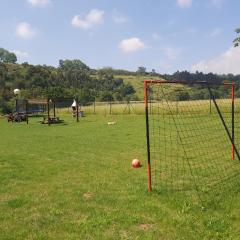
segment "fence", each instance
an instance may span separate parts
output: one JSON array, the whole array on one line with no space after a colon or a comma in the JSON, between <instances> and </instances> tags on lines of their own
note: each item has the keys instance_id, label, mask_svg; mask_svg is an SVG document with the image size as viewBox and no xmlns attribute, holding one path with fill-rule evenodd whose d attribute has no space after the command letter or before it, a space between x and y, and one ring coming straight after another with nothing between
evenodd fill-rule
<instances>
[{"instance_id":1,"label":"fence","mask_svg":"<svg viewBox=\"0 0 240 240\"><path fill-rule=\"evenodd\" d=\"M87 105L81 105L81 109L85 114L89 114L116 115L128 115L132 114L143 115L145 110L144 109L144 101L115 101L113 102L93 102ZM212 100L206 99L208 100L197 100L177 101L173 101L173 105L175 105L174 113L176 114L184 108L187 104L191 104L191 102L198 103L198 111L204 114L214 114L215 112ZM56 102L56 113L71 113L72 111L71 107L72 101L67 102ZM222 105L223 112L230 112L231 108L230 99L217 99L219 105ZM236 111L240 111L240 99L236 98L235 100L236 104ZM153 106L155 101L152 101ZM226 105L228 107L223 107Z\"/></svg>"}]
</instances>

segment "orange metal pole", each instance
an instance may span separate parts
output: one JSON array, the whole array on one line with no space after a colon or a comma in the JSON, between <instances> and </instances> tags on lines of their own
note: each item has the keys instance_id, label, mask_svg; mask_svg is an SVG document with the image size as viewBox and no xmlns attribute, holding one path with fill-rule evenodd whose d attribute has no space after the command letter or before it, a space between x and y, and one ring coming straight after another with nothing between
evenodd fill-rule
<instances>
[{"instance_id":1,"label":"orange metal pole","mask_svg":"<svg viewBox=\"0 0 240 240\"><path fill-rule=\"evenodd\" d=\"M149 131L149 127L148 110L148 85L149 81L145 80L144 83L144 99L145 105L146 123L146 130L147 148L148 166L148 191L150 192L152 191L152 187L151 170L151 162L150 157L151 159L150 152L150 142Z\"/></svg>"},{"instance_id":2,"label":"orange metal pole","mask_svg":"<svg viewBox=\"0 0 240 240\"><path fill-rule=\"evenodd\" d=\"M235 133L234 129L235 131L234 127L235 129L234 122L234 114L235 108L234 110L235 106L234 107L235 103L235 85L233 80L232 85L232 143L233 141L232 146L232 160L236 159L235 158L235 151L234 147L235 137Z\"/></svg>"}]
</instances>

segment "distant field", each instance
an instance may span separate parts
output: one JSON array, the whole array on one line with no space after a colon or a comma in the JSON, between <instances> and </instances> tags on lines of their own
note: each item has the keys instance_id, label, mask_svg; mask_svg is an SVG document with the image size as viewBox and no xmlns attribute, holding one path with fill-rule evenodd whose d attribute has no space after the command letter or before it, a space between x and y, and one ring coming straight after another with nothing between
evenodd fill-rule
<instances>
[{"instance_id":1,"label":"distant field","mask_svg":"<svg viewBox=\"0 0 240 240\"><path fill-rule=\"evenodd\" d=\"M118 75L114 76L117 78L118 77L123 79L125 83L130 83L134 88L136 92L137 97L138 95L139 100L143 100L144 98L143 93L144 93L143 89L144 85L144 80L153 80L153 79L157 80L161 80L162 79L158 77L148 76L149 75L143 76L135 76Z\"/></svg>"},{"instance_id":2,"label":"distant field","mask_svg":"<svg viewBox=\"0 0 240 240\"><path fill-rule=\"evenodd\" d=\"M179 193L174 192L169 196L164 191L148 193L147 188L145 133L145 119L143 115L88 115L76 123L69 113L59 116L65 120L64 124L48 126L39 124L40 118L31 118L29 126L24 123L16 124L9 123L4 119L0 119L0 132L1 136L0 157L0 239L202 239L239 239L240 209L239 196L234 193L223 194L222 202L209 205L203 212L200 203L195 202ZM138 158L143 162L143 167L139 169L131 169L131 162L132 158ZM116 121L116 125L107 125L107 121Z\"/></svg>"},{"instance_id":3,"label":"distant field","mask_svg":"<svg viewBox=\"0 0 240 240\"><path fill-rule=\"evenodd\" d=\"M106 115L110 114L110 112L114 115L126 115L130 114L145 115L145 107L144 101L131 101L130 103L124 102L111 102L113 103L105 102L95 102L95 109L93 104L87 106L83 106L82 109L86 114L94 114L94 108L96 114ZM216 113L216 110L214 106L213 101L207 100L192 100L188 101L168 101L171 106L171 111L174 113L180 112L183 113L189 111L188 106L198 106L191 110L199 113ZM231 112L231 99L219 99L215 101L217 102L221 111L226 112ZM165 108L165 111L167 111L169 107L166 101L159 105L156 101L151 101L153 102L148 107L152 107L152 111L155 112L157 111L157 107L160 106ZM240 99L236 98L235 101L235 111L240 113ZM71 113L71 108L58 109L59 112Z\"/></svg>"}]
</instances>

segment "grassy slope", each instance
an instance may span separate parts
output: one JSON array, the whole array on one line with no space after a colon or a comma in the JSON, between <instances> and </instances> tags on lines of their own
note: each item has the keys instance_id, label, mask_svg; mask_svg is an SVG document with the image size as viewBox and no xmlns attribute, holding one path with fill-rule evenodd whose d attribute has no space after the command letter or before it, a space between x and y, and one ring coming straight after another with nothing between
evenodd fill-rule
<instances>
[{"instance_id":1,"label":"grassy slope","mask_svg":"<svg viewBox=\"0 0 240 240\"><path fill-rule=\"evenodd\" d=\"M144 84L144 80L153 80L153 79L157 80L161 79L159 77L147 76L149 75L143 76L134 76L128 75L130 76L122 75L117 75L114 77L118 77L123 79L125 83L130 83L134 88L136 92L136 96L138 96L140 100L143 100L144 96L143 95L144 91L143 90Z\"/></svg>"},{"instance_id":2,"label":"grassy slope","mask_svg":"<svg viewBox=\"0 0 240 240\"><path fill-rule=\"evenodd\" d=\"M122 75L116 75L115 77L123 79L125 83L130 83L134 88L136 92L136 94L135 95L140 99L138 100L143 101L144 99L144 80L164 80L164 79L157 77L151 76L145 75L147 76L134 76L128 75L130 76ZM191 88L184 85L178 84L172 84L167 86L165 90L166 94L173 92L173 94L175 94L174 92L178 89L191 90Z\"/></svg>"},{"instance_id":3,"label":"grassy slope","mask_svg":"<svg viewBox=\"0 0 240 240\"><path fill-rule=\"evenodd\" d=\"M238 200L233 198L234 203L233 208L227 208L229 199L227 195L221 208L214 207L202 212L198 206L173 195L169 199L166 195L156 193L148 194L147 187L144 120L143 116L125 116L103 117L98 115L85 117L78 125L69 118L66 125L44 126L31 119L30 125L20 124L9 124L4 120L0 120L1 139L0 154L0 239L240 239L237 231L240 221L240 204ZM144 162L144 167L140 169L132 169L130 165L132 159L138 157ZM105 123L112 120L116 120L118 124L109 126Z\"/></svg>"}]
</instances>

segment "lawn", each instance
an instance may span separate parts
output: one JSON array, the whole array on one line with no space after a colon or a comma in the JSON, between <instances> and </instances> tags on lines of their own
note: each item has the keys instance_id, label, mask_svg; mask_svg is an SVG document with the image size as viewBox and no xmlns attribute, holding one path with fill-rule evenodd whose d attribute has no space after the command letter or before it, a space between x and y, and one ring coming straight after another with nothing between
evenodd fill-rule
<instances>
[{"instance_id":1,"label":"lawn","mask_svg":"<svg viewBox=\"0 0 240 240\"><path fill-rule=\"evenodd\" d=\"M203 209L199 202L194 202L180 193L165 194L165 192L154 191L148 194L147 187L147 176L145 130L145 120L143 115L105 115L87 115L77 123L70 117L64 116L65 124L48 126L39 124L39 118L31 118L29 125L22 123L9 123L4 119L0 119L0 239L166 239L239 239L240 209L239 195L234 194L226 194L221 203L210 205ZM138 158L143 162L143 167L139 169L133 169L130 162L134 158ZM116 125L108 125L107 121L116 121Z\"/></svg>"}]
</instances>

